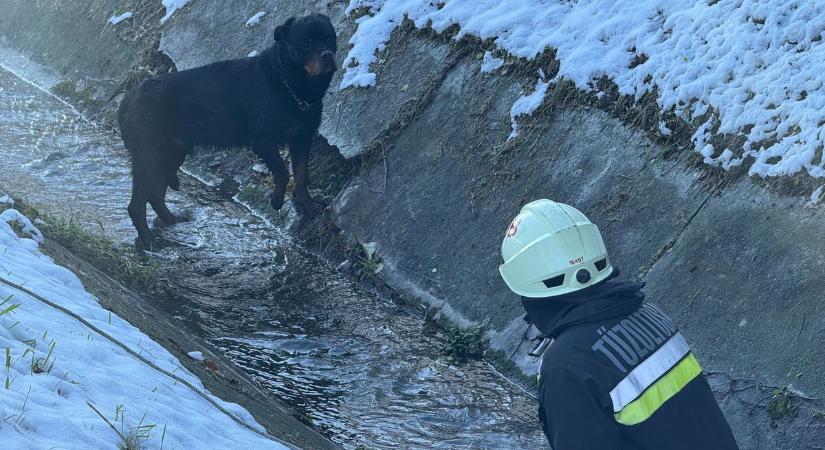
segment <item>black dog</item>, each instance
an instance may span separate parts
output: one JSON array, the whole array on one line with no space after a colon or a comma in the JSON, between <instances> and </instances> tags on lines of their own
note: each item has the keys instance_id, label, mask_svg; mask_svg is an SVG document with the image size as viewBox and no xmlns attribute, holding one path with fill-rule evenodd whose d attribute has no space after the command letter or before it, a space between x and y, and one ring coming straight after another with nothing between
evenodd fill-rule
<instances>
[{"instance_id":1,"label":"black dog","mask_svg":"<svg viewBox=\"0 0 825 450\"><path fill-rule=\"evenodd\" d=\"M131 156L133 184L128 213L138 233L138 248L151 248L153 239L146 220L146 202L150 204L164 224L171 225L177 220L164 203L167 187L179 190L178 169L195 145L218 147L248 146L264 161L275 179L269 202L276 210L282 207L290 174L277 150L285 144L289 146L295 183L292 199L303 212L314 216L324 207L308 193L308 162L311 141L320 124L323 97L337 68L334 58L337 47L335 31L326 15L310 15L299 18L291 18L275 29L273 45L258 56L220 62L147 80L126 95L120 106L118 118L123 141Z\"/></svg>"}]
</instances>

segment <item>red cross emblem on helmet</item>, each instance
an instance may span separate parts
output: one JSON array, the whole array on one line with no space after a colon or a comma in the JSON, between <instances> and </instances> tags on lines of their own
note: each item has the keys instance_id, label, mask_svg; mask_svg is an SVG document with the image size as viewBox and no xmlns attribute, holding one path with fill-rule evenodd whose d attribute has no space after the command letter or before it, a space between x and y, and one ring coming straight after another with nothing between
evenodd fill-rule
<instances>
[{"instance_id":1,"label":"red cross emblem on helmet","mask_svg":"<svg viewBox=\"0 0 825 450\"><path fill-rule=\"evenodd\" d=\"M506 237L512 237L516 235L518 231L518 228L520 224L520 219L516 218L511 223L507 229L506 233Z\"/></svg>"}]
</instances>

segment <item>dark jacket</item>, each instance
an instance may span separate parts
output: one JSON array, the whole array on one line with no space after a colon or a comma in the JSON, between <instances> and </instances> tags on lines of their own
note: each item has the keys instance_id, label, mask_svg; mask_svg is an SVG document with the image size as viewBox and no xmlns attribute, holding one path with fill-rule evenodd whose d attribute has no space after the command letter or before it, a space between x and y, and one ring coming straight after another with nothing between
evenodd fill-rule
<instances>
[{"instance_id":1,"label":"dark jacket","mask_svg":"<svg viewBox=\"0 0 825 450\"><path fill-rule=\"evenodd\" d=\"M539 418L549 441L556 450L738 450L737 445L695 358L673 321L654 305L643 302L642 284L608 282L576 293L549 299L522 299L529 317L545 335L555 340L543 356L539 382L540 396Z\"/></svg>"}]
</instances>

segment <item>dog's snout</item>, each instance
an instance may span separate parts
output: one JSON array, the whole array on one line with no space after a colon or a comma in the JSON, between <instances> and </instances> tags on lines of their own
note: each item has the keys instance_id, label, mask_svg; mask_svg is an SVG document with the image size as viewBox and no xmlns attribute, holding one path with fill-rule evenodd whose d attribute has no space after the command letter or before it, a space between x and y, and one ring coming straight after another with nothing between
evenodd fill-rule
<instances>
[{"instance_id":1,"label":"dog's snout","mask_svg":"<svg viewBox=\"0 0 825 450\"><path fill-rule=\"evenodd\" d=\"M334 52L327 50L323 50L320 54L321 61L324 67L324 72L332 72L337 70L337 65L334 58Z\"/></svg>"}]
</instances>

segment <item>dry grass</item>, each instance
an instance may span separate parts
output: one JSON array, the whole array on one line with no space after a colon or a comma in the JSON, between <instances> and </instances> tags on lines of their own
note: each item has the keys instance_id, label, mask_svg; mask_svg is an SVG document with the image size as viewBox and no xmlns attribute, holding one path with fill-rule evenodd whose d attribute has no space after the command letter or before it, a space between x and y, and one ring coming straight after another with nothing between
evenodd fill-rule
<instances>
[{"instance_id":1,"label":"dry grass","mask_svg":"<svg viewBox=\"0 0 825 450\"><path fill-rule=\"evenodd\" d=\"M160 270L153 261L140 257L132 252L129 246L116 244L102 233L88 230L81 222L77 216L66 218L42 212L23 201L16 201L14 207L32 220L40 219L38 226L47 238L52 240L91 264L101 271L111 276L129 287L145 291L153 291L159 288ZM0 205L0 211L10 207L7 205Z\"/></svg>"}]
</instances>

